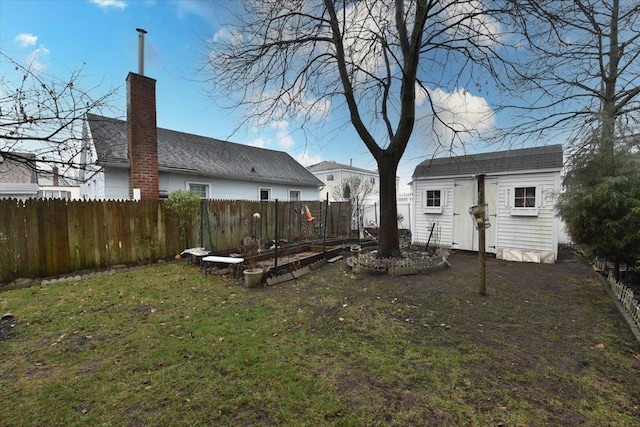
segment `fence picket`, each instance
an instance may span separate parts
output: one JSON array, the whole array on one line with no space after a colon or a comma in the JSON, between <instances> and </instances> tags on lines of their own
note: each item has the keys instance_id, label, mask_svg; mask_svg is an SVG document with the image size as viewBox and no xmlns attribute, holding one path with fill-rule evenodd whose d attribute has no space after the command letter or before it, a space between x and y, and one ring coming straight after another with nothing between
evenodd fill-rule
<instances>
[{"instance_id":1,"label":"fence picket","mask_svg":"<svg viewBox=\"0 0 640 427\"><path fill-rule=\"evenodd\" d=\"M610 274L607 280L609 287L638 327L640 329L640 302L636 299L633 291L622 283L615 281L612 274Z\"/></svg>"}]
</instances>

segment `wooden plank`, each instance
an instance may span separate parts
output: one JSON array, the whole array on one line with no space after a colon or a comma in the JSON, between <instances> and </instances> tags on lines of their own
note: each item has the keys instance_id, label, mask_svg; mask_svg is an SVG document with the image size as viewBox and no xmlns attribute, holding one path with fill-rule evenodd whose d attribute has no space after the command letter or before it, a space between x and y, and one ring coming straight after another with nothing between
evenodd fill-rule
<instances>
[{"instance_id":1,"label":"wooden plank","mask_svg":"<svg viewBox=\"0 0 640 427\"><path fill-rule=\"evenodd\" d=\"M68 246L67 250L69 255L69 266L72 271L76 271L80 270L79 251L80 241L78 237L79 229L78 216L79 206L80 206L78 202L72 202L68 204L66 212L67 218L67 232L68 238L67 242Z\"/></svg>"},{"instance_id":2,"label":"wooden plank","mask_svg":"<svg viewBox=\"0 0 640 427\"><path fill-rule=\"evenodd\" d=\"M202 258L202 261L207 262L214 262L232 264L239 264L243 262L244 262L244 258L231 257L215 256L206 256Z\"/></svg>"},{"instance_id":3,"label":"wooden plank","mask_svg":"<svg viewBox=\"0 0 640 427\"><path fill-rule=\"evenodd\" d=\"M51 205L54 215L55 231L51 234L55 236L54 248L55 254L55 263L54 268L55 274L72 272L70 264L67 213L67 201L63 199L59 199L57 200L53 200Z\"/></svg>"},{"instance_id":4,"label":"wooden plank","mask_svg":"<svg viewBox=\"0 0 640 427\"><path fill-rule=\"evenodd\" d=\"M53 252L53 246L50 233L51 225L49 220L51 211L46 200L29 200L28 206L33 204L34 208L26 208L27 212L30 214L27 223L29 226L25 233L36 232L29 237L30 245L34 249L31 250L26 258L28 263L28 268L37 271L36 275L31 277L44 277L56 275L55 260L55 255Z\"/></svg>"},{"instance_id":5,"label":"wooden plank","mask_svg":"<svg viewBox=\"0 0 640 427\"><path fill-rule=\"evenodd\" d=\"M0 200L0 247L5 249L0 251L0 281L7 282L17 278L21 267L22 246L26 246L22 241L19 234L18 224L21 218L20 211L24 210L15 199L9 199L5 200Z\"/></svg>"}]
</instances>

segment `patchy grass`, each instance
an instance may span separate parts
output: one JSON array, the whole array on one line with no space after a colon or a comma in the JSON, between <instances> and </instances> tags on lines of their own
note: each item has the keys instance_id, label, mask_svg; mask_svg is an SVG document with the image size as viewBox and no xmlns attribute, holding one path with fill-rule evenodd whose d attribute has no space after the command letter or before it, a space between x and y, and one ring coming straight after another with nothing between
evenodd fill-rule
<instances>
[{"instance_id":1,"label":"patchy grass","mask_svg":"<svg viewBox=\"0 0 640 427\"><path fill-rule=\"evenodd\" d=\"M455 253L450 270L428 277L353 276L341 265L328 266L299 280L268 288L247 290L229 278L202 275L196 268L182 263L171 263L98 278L0 293L0 313L12 312L16 325L0 339L0 381L3 393L0 417L4 426L146 425L314 425L361 426L387 425L632 426L640 425L640 348L592 270L576 262L549 266L488 261L488 297L478 296L475 275L476 257Z\"/></svg>"}]
</instances>

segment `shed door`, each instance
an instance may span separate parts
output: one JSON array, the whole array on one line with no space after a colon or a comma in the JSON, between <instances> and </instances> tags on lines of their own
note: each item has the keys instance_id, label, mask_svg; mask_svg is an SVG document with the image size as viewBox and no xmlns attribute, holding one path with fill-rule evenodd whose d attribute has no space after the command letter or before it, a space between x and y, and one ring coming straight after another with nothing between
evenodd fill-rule
<instances>
[{"instance_id":1,"label":"shed door","mask_svg":"<svg viewBox=\"0 0 640 427\"><path fill-rule=\"evenodd\" d=\"M454 182L454 193L453 208L454 212L453 223L453 234L452 248L454 249L478 251L478 231L475 227L475 223L472 217L469 213L469 208L477 202L477 181L474 179L461 179ZM485 199L489 212L489 221L492 226L485 231L486 252L492 253L496 253L497 217L496 212L498 187L496 178L485 179Z\"/></svg>"},{"instance_id":2,"label":"shed door","mask_svg":"<svg viewBox=\"0 0 640 427\"><path fill-rule=\"evenodd\" d=\"M474 204L477 197L477 185L475 180L471 179L465 179L454 181L453 210L453 231L452 248L463 250L477 250L478 246L477 237L477 230L475 230L474 222L469 212L469 208Z\"/></svg>"}]
</instances>

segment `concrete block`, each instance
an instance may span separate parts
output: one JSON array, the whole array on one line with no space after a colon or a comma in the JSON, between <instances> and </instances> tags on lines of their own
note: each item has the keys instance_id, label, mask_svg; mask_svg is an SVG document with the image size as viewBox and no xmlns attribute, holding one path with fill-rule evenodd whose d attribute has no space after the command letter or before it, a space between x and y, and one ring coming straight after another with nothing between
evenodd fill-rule
<instances>
[{"instance_id":1,"label":"concrete block","mask_svg":"<svg viewBox=\"0 0 640 427\"><path fill-rule=\"evenodd\" d=\"M292 273L294 278L296 278L296 279L310 273L311 269L310 270L309 266L306 266L302 268L294 271Z\"/></svg>"}]
</instances>

